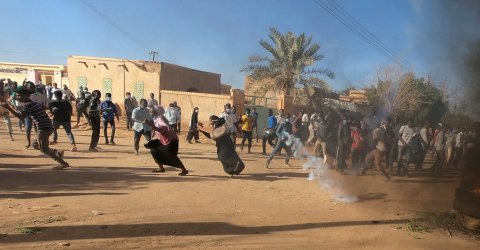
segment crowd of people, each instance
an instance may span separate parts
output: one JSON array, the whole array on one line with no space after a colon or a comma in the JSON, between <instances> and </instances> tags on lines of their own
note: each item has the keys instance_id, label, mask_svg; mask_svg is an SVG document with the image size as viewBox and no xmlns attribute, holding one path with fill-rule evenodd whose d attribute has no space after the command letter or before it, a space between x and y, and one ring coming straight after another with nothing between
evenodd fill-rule
<instances>
[{"instance_id":1,"label":"crowd of people","mask_svg":"<svg viewBox=\"0 0 480 250\"><path fill-rule=\"evenodd\" d=\"M360 175L365 173L367 169L373 167L387 178L394 174L398 176L409 176L410 164L417 170L422 169L426 155L430 153L434 160L432 175L437 175L446 167L458 168L465 151L473 147L477 131L473 128L450 128L440 123L432 127L428 121L421 126L411 120L401 121L396 117L388 117L379 121L373 118L363 117L358 114L327 109L309 115L302 111L295 114L291 120L288 115L284 117L281 109L279 116L274 117L273 112L269 111L268 125L264 134L262 146L263 150L262 155L266 154L266 141L275 148L266 164L267 168L275 153L282 148L288 149L288 145L282 142L286 140L284 135L290 133L308 148L312 148L315 156L323 158L325 163L329 158L334 160L331 165L341 172L347 169L347 158L351 159L351 167ZM279 142L273 143L275 137L279 138ZM285 165L288 165L288 152Z\"/></svg>"},{"instance_id":2,"label":"crowd of people","mask_svg":"<svg viewBox=\"0 0 480 250\"><path fill-rule=\"evenodd\" d=\"M322 157L325 164L329 162L332 167L342 172L349 168L346 160L350 158L351 166L360 176L372 167L388 179L391 175L408 176L411 164L417 169L421 169L426 155L431 153L435 160L432 170L433 175L439 174L443 168L451 166L457 168L465 151L471 149L477 133L472 129L462 128L449 128L439 123L432 127L427 121L422 127L410 120L402 122L395 117L378 120L362 117L356 114L326 108L310 115L302 110L293 114L285 114L281 109L276 116L272 110L268 110L267 124L262 133L261 154L267 156L267 142L272 148L264 167L269 168L273 158L285 151L285 166L290 167L289 160L295 149L302 158L310 149L316 157ZM81 117L92 130L89 151L95 152L99 151L100 130L102 123L105 144L115 145L115 120L119 121L119 108L112 100L112 93L106 93L103 97L99 89L89 92L88 88L79 87L76 97L66 85L60 90L55 83L44 85L40 82L34 83L25 80L21 85L9 80L1 79L0 84L1 113L5 121L10 140L14 140L12 131L11 114L19 118L18 126L21 132L25 127L26 141L26 148L33 146L59 163L54 169L63 169L70 166L63 158L64 152L49 147L58 141L58 128L63 127L72 147L71 151L77 150L72 128L79 127ZM176 102L171 102L166 109L159 104L152 92L150 98L137 100L127 91L122 108L126 116L126 128L133 133L133 153L139 155L141 136L145 138L145 146L151 153L158 166L153 172L165 172L164 164L181 169L180 175L187 175L189 171L178 157L179 143L178 135L181 130L181 109ZM210 129L199 121L199 108L195 107L192 113L186 138L187 143L200 143L199 137L200 133L216 142L217 155L226 173L233 175L240 174L245 167L236 150L237 138L242 137L239 150L244 151L246 143L247 153L252 153L253 133L259 143L258 129L260 117L255 108L246 108L244 114L237 114L237 108L227 103L220 115L211 115L209 119ZM76 125L71 127L72 102L76 109ZM37 139L31 144L32 127L36 131ZM53 141L49 141L53 133ZM298 144L302 145L300 150Z\"/></svg>"},{"instance_id":3,"label":"crowd of people","mask_svg":"<svg viewBox=\"0 0 480 250\"><path fill-rule=\"evenodd\" d=\"M417 170L422 169L426 157L428 153L434 160L431 173L435 176L447 167L458 168L465 151L472 148L478 132L473 128L450 128L440 123L432 127L428 121L421 125L410 120L401 121L393 116L378 120L362 116L356 113L352 113L326 108L310 115L301 110L293 115L284 114L284 110L279 110L278 116L274 114L272 109L268 110L267 125L263 132L261 155L267 155L267 143L271 146L272 150L265 164L266 169L274 157L281 154L282 148L285 152L285 166L290 167L289 160L295 149L300 156L304 156L308 150L313 151L314 156L323 158L324 163L328 161L332 167L342 172L349 168L347 161L352 163L350 167L360 175L365 174L368 169L373 168L388 179L390 175L409 176L410 165ZM226 121L228 132L235 147L238 132L243 138L240 146L242 151L247 140L249 154L251 151L252 133L258 122L258 113L247 108L242 116L236 115L235 107L231 108L228 103L220 117ZM301 147L293 148L295 143L301 143Z\"/></svg>"}]
</instances>

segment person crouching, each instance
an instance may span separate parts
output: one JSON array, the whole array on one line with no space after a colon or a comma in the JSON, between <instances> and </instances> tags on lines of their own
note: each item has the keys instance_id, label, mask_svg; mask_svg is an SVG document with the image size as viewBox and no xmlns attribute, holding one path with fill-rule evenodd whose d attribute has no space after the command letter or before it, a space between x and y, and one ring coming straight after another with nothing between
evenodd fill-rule
<instances>
[{"instance_id":1,"label":"person crouching","mask_svg":"<svg viewBox=\"0 0 480 250\"><path fill-rule=\"evenodd\" d=\"M168 121L164 116L165 112L164 107L156 105L152 108L152 112L154 116L154 120L146 120L146 123L151 127L154 132L154 136L158 139L151 140L144 146L151 151L152 156L157 164L159 168L154 170L153 172L165 172L163 165L166 165L181 169L183 171L177 175L183 176L187 175L189 172L179 158L178 159L179 140L175 130L170 128Z\"/></svg>"}]
</instances>

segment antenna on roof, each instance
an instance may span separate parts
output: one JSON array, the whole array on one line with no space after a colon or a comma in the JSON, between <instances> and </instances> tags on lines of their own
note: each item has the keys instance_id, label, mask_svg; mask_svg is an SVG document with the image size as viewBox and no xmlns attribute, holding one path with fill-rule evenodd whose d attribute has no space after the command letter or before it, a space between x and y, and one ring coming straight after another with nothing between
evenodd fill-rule
<instances>
[{"instance_id":1,"label":"antenna on roof","mask_svg":"<svg viewBox=\"0 0 480 250\"><path fill-rule=\"evenodd\" d=\"M154 51L150 51L149 54L152 55L152 61L155 62L155 56L158 55L158 52Z\"/></svg>"}]
</instances>

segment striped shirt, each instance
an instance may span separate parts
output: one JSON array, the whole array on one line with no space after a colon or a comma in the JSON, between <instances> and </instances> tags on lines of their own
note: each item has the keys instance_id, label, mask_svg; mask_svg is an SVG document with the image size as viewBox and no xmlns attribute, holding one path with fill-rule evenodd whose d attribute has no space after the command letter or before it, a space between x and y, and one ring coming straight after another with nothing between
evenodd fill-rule
<instances>
[{"instance_id":1,"label":"striped shirt","mask_svg":"<svg viewBox=\"0 0 480 250\"><path fill-rule=\"evenodd\" d=\"M44 106L38 103L33 101L30 101L25 103L24 114L28 115L33 117L33 121L37 126L39 131L47 131L53 129L52 123L50 119L44 109Z\"/></svg>"}]
</instances>

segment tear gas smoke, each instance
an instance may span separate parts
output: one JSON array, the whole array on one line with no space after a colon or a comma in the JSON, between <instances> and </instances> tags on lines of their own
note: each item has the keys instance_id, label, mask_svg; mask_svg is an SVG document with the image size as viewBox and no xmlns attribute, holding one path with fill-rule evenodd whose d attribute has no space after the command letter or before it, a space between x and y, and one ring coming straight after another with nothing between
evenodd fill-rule
<instances>
[{"instance_id":1,"label":"tear gas smoke","mask_svg":"<svg viewBox=\"0 0 480 250\"><path fill-rule=\"evenodd\" d=\"M478 103L480 95L480 1L476 0L439 0L431 1L417 0L421 7L418 10L418 20L416 27L415 39L418 47L422 51L422 55L428 64L428 68L434 77L447 80L451 86L455 88L458 95L450 100L453 103L460 104L466 108L467 113L477 120L480 120L480 111Z\"/></svg>"},{"instance_id":2,"label":"tear gas smoke","mask_svg":"<svg viewBox=\"0 0 480 250\"><path fill-rule=\"evenodd\" d=\"M332 176L332 172L328 164L324 163L323 158L316 157L311 155L300 140L292 135L288 135L287 145L290 143L295 157L298 157L306 159L306 162L301 166L305 170L310 172L307 178L310 182L316 180L322 190L330 194L331 198L336 200L340 202L358 202L358 197L351 195L347 194L344 189L341 181L337 180Z\"/></svg>"}]
</instances>

